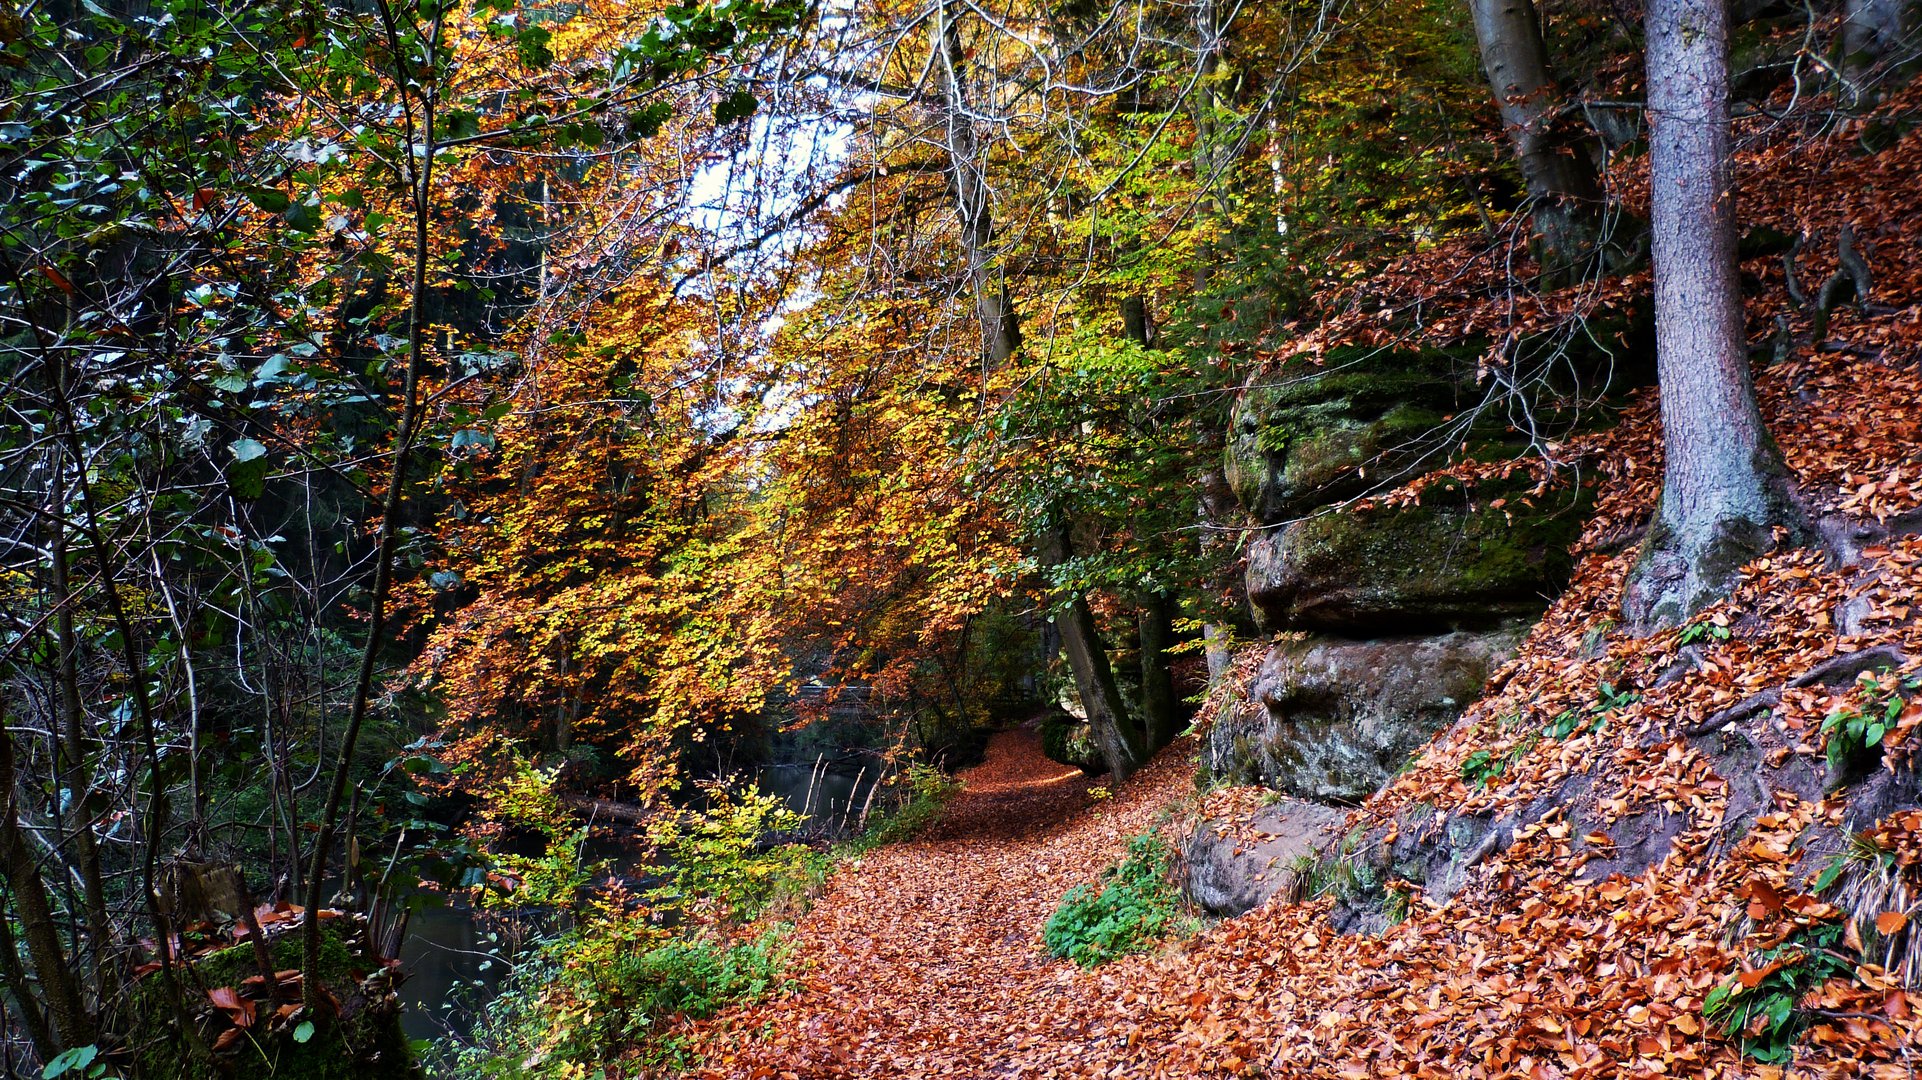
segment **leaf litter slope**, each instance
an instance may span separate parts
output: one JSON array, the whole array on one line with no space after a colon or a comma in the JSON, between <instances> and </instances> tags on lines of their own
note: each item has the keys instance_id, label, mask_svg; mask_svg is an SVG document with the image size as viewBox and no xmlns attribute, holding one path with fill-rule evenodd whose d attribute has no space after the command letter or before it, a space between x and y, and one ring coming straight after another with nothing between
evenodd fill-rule
<instances>
[{"instance_id":1,"label":"leaf litter slope","mask_svg":"<svg viewBox=\"0 0 1922 1080\"><path fill-rule=\"evenodd\" d=\"M1178 742L1110 799L1091 798L1094 781L1044 758L1035 735L1024 730L999 734L938 822L912 842L881 848L839 875L796 930L803 988L796 994L733 1013L711 1035L706 1075L720 1077L1014 1076L1037 1048L1084 1042L1083 1021L1059 1008L1067 985L1085 977L1073 965L1050 959L1041 948L1040 930L1067 888L1092 878L1124 848L1127 838L1151 828L1168 803L1190 788L1194 746Z\"/></svg>"}]
</instances>

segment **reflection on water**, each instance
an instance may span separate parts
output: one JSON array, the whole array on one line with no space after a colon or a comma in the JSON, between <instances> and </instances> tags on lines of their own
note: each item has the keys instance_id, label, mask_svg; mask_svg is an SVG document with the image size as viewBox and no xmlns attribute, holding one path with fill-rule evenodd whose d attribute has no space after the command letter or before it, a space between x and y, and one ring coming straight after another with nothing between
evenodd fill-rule
<instances>
[{"instance_id":1,"label":"reflection on water","mask_svg":"<svg viewBox=\"0 0 1922 1080\"><path fill-rule=\"evenodd\" d=\"M425 909L413 914L399 956L409 975L398 991L404 1007L403 1026L409 1038L424 1039L466 1034L499 991L518 949L541 934L543 920L534 915L513 923L477 912L463 903ZM856 772L842 772L819 764L765 767L756 778L761 792L782 797L794 811L807 817L807 831L832 833L859 826L882 774L878 765ZM584 854L589 861L608 861L610 875L634 887L642 882L634 876L646 869L645 850L635 828L598 827L591 832Z\"/></svg>"}]
</instances>

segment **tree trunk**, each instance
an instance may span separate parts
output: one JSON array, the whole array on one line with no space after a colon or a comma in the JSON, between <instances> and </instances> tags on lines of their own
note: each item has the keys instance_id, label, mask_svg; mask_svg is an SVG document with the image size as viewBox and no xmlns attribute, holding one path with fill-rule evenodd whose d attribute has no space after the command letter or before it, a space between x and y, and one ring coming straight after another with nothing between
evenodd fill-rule
<instances>
[{"instance_id":1,"label":"tree trunk","mask_svg":"<svg viewBox=\"0 0 1922 1080\"><path fill-rule=\"evenodd\" d=\"M1724 0L1649 0L1646 20L1656 332L1665 460L1663 493L1624 600L1631 626L1644 630L1675 624L1727 593L1740 566L1773 547L1778 525L1801 531L1800 517L1788 496L1788 472L1760 417L1752 381L1738 280L1728 105L1727 28Z\"/></svg>"},{"instance_id":2,"label":"tree trunk","mask_svg":"<svg viewBox=\"0 0 1922 1080\"><path fill-rule=\"evenodd\" d=\"M993 263L995 241L992 198L967 92L966 56L957 25L946 1L936 6L936 36L950 166L950 185L955 197L961 237L983 340L983 361L992 368L1008 360L1020 344L1020 331L1005 280L996 281Z\"/></svg>"},{"instance_id":3,"label":"tree trunk","mask_svg":"<svg viewBox=\"0 0 1922 1080\"><path fill-rule=\"evenodd\" d=\"M955 196L960 235L982 335L983 369L996 368L1011 358L1020 345L1019 323L1006 283L993 266L995 238L991 193L967 91L966 53L948 1L936 5L933 36L944 107L951 190ZM1116 781L1124 780L1137 762L1136 751L1125 730L1129 722L1105 648L1086 600L1078 595L1067 601L1055 618L1094 736ZM1066 526L1056 526L1040 543L1039 559L1045 568L1060 565L1068 556Z\"/></svg>"},{"instance_id":4,"label":"tree trunk","mask_svg":"<svg viewBox=\"0 0 1922 1080\"><path fill-rule=\"evenodd\" d=\"M1144 757L1172 742L1181 729L1179 702L1175 690L1168 649L1175 643L1172 624L1174 598L1164 591L1148 593L1142 599L1136 615L1140 650L1141 708L1141 723L1144 733Z\"/></svg>"},{"instance_id":5,"label":"tree trunk","mask_svg":"<svg viewBox=\"0 0 1922 1080\"><path fill-rule=\"evenodd\" d=\"M22 835L18 814L14 740L10 728L11 718L0 714L0 799L0 870L5 876L9 893L24 936L28 958L61 1047L70 1048L91 1044L95 1038L94 1018L82 1002L75 971L62 944L48 892L35 857ZM29 1002L21 1002L23 1009L33 1007Z\"/></svg>"},{"instance_id":6,"label":"tree trunk","mask_svg":"<svg viewBox=\"0 0 1922 1080\"><path fill-rule=\"evenodd\" d=\"M94 739L87 726L78 674L79 643L73 618L74 598L71 585L66 523L57 521L52 549L53 594L57 605L54 627L58 677L60 771L69 803L62 837L63 853L80 872L90 945L88 964L94 987L105 997L116 992L104 971L107 952L113 944L98 846L93 829L93 780L88 758Z\"/></svg>"},{"instance_id":7,"label":"tree trunk","mask_svg":"<svg viewBox=\"0 0 1922 1080\"><path fill-rule=\"evenodd\" d=\"M1124 781L1140 760L1138 749L1130 735L1130 721L1094 618L1085 598L1077 594L1059 606L1055 621L1072 670L1091 733L1115 782ZM1041 556L1044 567L1056 567L1067 561L1070 549L1065 527L1058 527L1043 541Z\"/></svg>"},{"instance_id":8,"label":"tree trunk","mask_svg":"<svg viewBox=\"0 0 1922 1080\"><path fill-rule=\"evenodd\" d=\"M1175 605L1174 597L1166 590L1153 590L1142 596L1137 613L1140 679L1140 710L1139 725L1143 738L1143 758L1170 742L1179 729L1176 700L1168 651L1173 644L1172 615ZM1138 294L1123 299L1121 310L1125 335L1144 349L1153 348L1153 335L1146 299ZM1142 415L1139 422L1144 429L1154 430L1151 416Z\"/></svg>"},{"instance_id":9,"label":"tree trunk","mask_svg":"<svg viewBox=\"0 0 1922 1080\"><path fill-rule=\"evenodd\" d=\"M1559 137L1556 123L1562 104L1561 91L1550 70L1538 15L1532 0L1468 0L1483 65L1526 184L1542 268L1551 280L1569 278L1595 253L1599 236L1602 191L1592 163Z\"/></svg>"}]
</instances>

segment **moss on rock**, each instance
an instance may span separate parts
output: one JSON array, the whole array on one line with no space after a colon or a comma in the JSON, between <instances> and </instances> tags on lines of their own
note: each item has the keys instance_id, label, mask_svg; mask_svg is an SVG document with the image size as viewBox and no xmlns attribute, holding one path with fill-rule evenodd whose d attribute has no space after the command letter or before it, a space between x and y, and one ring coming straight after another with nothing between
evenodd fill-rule
<instances>
[{"instance_id":1,"label":"moss on rock","mask_svg":"<svg viewBox=\"0 0 1922 1080\"><path fill-rule=\"evenodd\" d=\"M1574 564L1569 551L1593 502L1588 489L1553 491L1527 504L1512 490L1502 506L1491 505L1502 494L1498 487L1479 490L1472 503L1458 492L1413 506L1358 514L1332 511L1260 537L1250 546L1247 579L1250 600L1263 626L1320 629L1365 636L1489 625L1509 618L1536 615L1565 584Z\"/></svg>"},{"instance_id":2,"label":"moss on rock","mask_svg":"<svg viewBox=\"0 0 1922 1080\"><path fill-rule=\"evenodd\" d=\"M1057 713L1049 715L1042 720L1039 731L1044 755L1055 762L1078 768L1092 776L1107 772L1106 763L1090 732L1089 725L1066 714Z\"/></svg>"}]
</instances>

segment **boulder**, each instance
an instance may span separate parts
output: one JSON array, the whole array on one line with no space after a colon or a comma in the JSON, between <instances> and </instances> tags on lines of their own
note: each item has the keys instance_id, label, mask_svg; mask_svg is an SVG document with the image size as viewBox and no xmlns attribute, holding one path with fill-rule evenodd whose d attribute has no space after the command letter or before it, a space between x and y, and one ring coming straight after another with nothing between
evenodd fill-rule
<instances>
[{"instance_id":1,"label":"boulder","mask_svg":"<svg viewBox=\"0 0 1922 1080\"><path fill-rule=\"evenodd\" d=\"M1220 719L1209 732L1203 751L1203 763L1213 776L1237 783L1260 783L1297 797L1345 803L1358 802L1383 786L1414 753L1479 697L1487 677L1514 652L1526 630L1517 626L1481 632L1456 632L1438 636L1369 641L1352 641L1307 637L1281 643L1269 652L1251 685L1248 704L1236 715Z\"/></svg>"},{"instance_id":2,"label":"boulder","mask_svg":"<svg viewBox=\"0 0 1922 1080\"><path fill-rule=\"evenodd\" d=\"M1304 800L1285 798L1263 809L1248 823L1236 827L1201 821L1185 846L1187 892L1197 905L1214 914L1232 916L1251 910L1274 896L1292 894L1302 865L1313 862L1336 841L1347 816L1344 810Z\"/></svg>"},{"instance_id":3,"label":"boulder","mask_svg":"<svg viewBox=\"0 0 1922 1080\"><path fill-rule=\"evenodd\" d=\"M1367 513L1326 513L1260 534L1248 547L1246 589L1259 626L1319 630L1359 637L1490 627L1519 617L1534 618L1565 585L1574 566L1570 550L1593 502L1588 489L1554 490L1530 500L1516 483L1480 487L1470 499L1457 488L1437 491L1413 506L1381 508Z\"/></svg>"},{"instance_id":4,"label":"boulder","mask_svg":"<svg viewBox=\"0 0 1922 1080\"><path fill-rule=\"evenodd\" d=\"M1443 351L1332 350L1319 368L1248 386L1234 405L1224 452L1224 472L1240 503L1260 520L1271 522L1304 515L1314 509L1358 495L1371 486L1418 463L1422 455L1413 442L1444 424L1443 418L1481 396L1472 386L1473 357Z\"/></svg>"},{"instance_id":5,"label":"boulder","mask_svg":"<svg viewBox=\"0 0 1922 1080\"><path fill-rule=\"evenodd\" d=\"M1049 713L1040 720L1039 733L1044 755L1057 763L1077 768L1089 775L1099 775L1107 772L1106 761L1093 739L1090 726L1086 721L1064 711Z\"/></svg>"}]
</instances>

